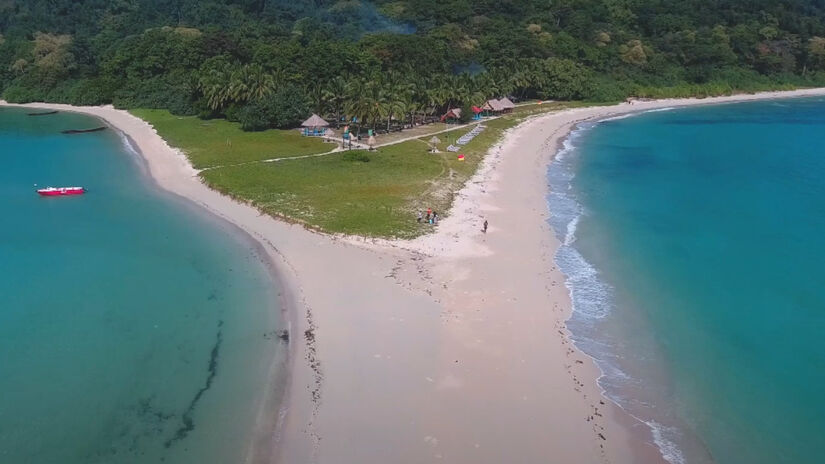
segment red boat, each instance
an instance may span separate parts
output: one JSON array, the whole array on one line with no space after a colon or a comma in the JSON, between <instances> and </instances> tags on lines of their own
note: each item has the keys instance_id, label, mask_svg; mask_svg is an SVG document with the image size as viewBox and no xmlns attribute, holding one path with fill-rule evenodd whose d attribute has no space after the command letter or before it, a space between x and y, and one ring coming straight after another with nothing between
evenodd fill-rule
<instances>
[{"instance_id":1,"label":"red boat","mask_svg":"<svg viewBox=\"0 0 825 464\"><path fill-rule=\"evenodd\" d=\"M82 187L60 187L58 188L52 187L42 189L38 189L37 193L42 196L57 196L76 195L80 195L85 193L85 189Z\"/></svg>"}]
</instances>

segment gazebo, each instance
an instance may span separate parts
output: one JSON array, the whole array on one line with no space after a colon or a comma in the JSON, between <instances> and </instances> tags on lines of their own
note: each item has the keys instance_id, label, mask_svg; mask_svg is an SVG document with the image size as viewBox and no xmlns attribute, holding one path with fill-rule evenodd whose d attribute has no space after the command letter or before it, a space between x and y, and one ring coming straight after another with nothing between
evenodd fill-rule
<instances>
[{"instance_id":1,"label":"gazebo","mask_svg":"<svg viewBox=\"0 0 825 464\"><path fill-rule=\"evenodd\" d=\"M329 125L329 123L317 115L313 113L308 119L301 124L303 128L302 133L306 136L323 136L326 131L326 129Z\"/></svg>"}]
</instances>

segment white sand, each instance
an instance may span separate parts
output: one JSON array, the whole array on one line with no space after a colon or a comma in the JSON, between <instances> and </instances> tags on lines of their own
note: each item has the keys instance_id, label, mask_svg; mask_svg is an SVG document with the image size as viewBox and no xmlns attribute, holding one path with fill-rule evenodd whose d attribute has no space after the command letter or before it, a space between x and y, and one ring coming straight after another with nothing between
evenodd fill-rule
<instances>
[{"instance_id":1,"label":"white sand","mask_svg":"<svg viewBox=\"0 0 825 464\"><path fill-rule=\"evenodd\" d=\"M74 107L50 104L33 104L25 106L81 112L101 117L130 136L145 157L151 175L161 187L189 199L238 226L260 241L273 259L289 291L292 372L285 402L285 418L277 436L273 435L273 418L264 418L248 462L263 462L274 448L275 462L357 464L448 462L457 463L632 463L661 461L646 429L602 397L596 381L600 373L591 360L571 346L564 323L571 313L568 292L552 258L559 244L547 226L546 169L560 141L577 122L656 108L796 96L825 95L823 89L692 100L670 100L571 110L535 117L513 130L490 154L479 172L460 194L450 215L441 221L437 233L411 241L388 242L326 236L279 221L204 187L184 156L168 146L148 124L126 112L107 107ZM491 223L487 235L479 231L484 217Z\"/></svg>"}]
</instances>

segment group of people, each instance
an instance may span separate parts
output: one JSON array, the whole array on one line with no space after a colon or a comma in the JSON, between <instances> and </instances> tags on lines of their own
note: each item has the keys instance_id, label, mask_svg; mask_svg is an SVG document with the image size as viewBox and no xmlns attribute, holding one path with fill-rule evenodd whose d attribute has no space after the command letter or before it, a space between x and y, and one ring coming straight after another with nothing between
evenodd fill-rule
<instances>
[{"instance_id":1,"label":"group of people","mask_svg":"<svg viewBox=\"0 0 825 464\"><path fill-rule=\"evenodd\" d=\"M425 216L422 210L418 212L417 221L419 224L423 222L429 224L433 225L438 223L439 218L438 213L434 211L430 208L428 208ZM486 234L488 229L488 222L485 218L482 228L482 232Z\"/></svg>"},{"instance_id":2,"label":"group of people","mask_svg":"<svg viewBox=\"0 0 825 464\"><path fill-rule=\"evenodd\" d=\"M430 224L437 224L439 218L438 213L434 211L430 208L428 208L425 217L423 212L419 211L417 219L418 224L423 222Z\"/></svg>"}]
</instances>

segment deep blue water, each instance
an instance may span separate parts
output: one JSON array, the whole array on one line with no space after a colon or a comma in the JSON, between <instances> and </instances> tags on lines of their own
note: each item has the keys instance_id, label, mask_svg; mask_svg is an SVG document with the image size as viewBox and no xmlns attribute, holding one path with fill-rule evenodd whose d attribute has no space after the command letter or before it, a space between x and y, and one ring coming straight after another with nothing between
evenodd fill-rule
<instances>
[{"instance_id":1,"label":"deep blue water","mask_svg":"<svg viewBox=\"0 0 825 464\"><path fill-rule=\"evenodd\" d=\"M149 180L135 153L129 151L123 139L113 131L71 136L58 134L61 129L100 126L96 119L70 114L27 118L24 110L0 108L0 371L0 463L214 463L243 462L250 445L258 412L265 395L273 393L266 383L285 350L273 333L283 326L270 273L250 239L177 198L160 191ZM34 186L82 185L89 193L79 197L39 198Z\"/></svg>"},{"instance_id":2,"label":"deep blue water","mask_svg":"<svg viewBox=\"0 0 825 464\"><path fill-rule=\"evenodd\" d=\"M580 126L567 142L560 159L549 167L551 223L564 243L556 258L572 290L575 309L569 325L579 346L597 359L605 375L601 384L626 410L654 426L656 438L672 462L765 463L820 463L825 459L825 178L825 98L809 98L698 107L655 112Z\"/></svg>"}]
</instances>

